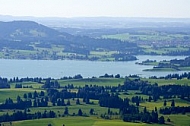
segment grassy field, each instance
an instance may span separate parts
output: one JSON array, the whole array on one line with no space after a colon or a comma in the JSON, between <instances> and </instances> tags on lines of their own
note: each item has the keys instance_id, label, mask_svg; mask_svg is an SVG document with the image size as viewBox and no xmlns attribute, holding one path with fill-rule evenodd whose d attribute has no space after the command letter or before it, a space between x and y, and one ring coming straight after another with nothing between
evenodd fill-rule
<instances>
[{"instance_id":1,"label":"grassy field","mask_svg":"<svg viewBox=\"0 0 190 126\"><path fill-rule=\"evenodd\" d=\"M188 41L184 38L190 38L190 35L178 34L173 34L162 32L147 30L140 30L136 32L138 33L125 33L109 35L102 35L102 38L116 39L124 41L133 42L137 43L143 50L146 54L152 54L152 53L160 55L169 53L170 52L177 51L181 52L183 51L187 51L188 49L188 47L184 47L183 45L176 45L176 47L172 47L172 45L169 47L164 45L164 42L179 41ZM160 46L156 48L152 47L152 43L153 45L155 43L159 43ZM145 42L147 43L144 43Z\"/></svg>"},{"instance_id":2,"label":"grassy field","mask_svg":"<svg viewBox=\"0 0 190 126\"><path fill-rule=\"evenodd\" d=\"M113 54L117 53L117 51L109 51L105 52L105 51L100 52L96 51L92 51L91 50L90 55L97 56L111 56Z\"/></svg>"},{"instance_id":3,"label":"grassy field","mask_svg":"<svg viewBox=\"0 0 190 126\"><path fill-rule=\"evenodd\" d=\"M136 123L124 122L120 120L104 120L99 118L91 117L62 117L64 118L48 119L50 118L46 119L32 120L23 121L13 122L13 125L16 126L37 126L35 125L43 126L47 126L48 124L52 124L52 126L62 126L63 124L66 126L162 126L164 125L154 124ZM190 122L190 115L171 115L167 116L167 114L165 117L167 120L168 116L171 120L171 122L166 122L166 126L168 125L183 126L189 126ZM10 126L10 123L4 123L4 126Z\"/></svg>"},{"instance_id":4,"label":"grassy field","mask_svg":"<svg viewBox=\"0 0 190 126\"><path fill-rule=\"evenodd\" d=\"M23 82L22 85L25 86L31 86L34 88L15 88L15 83L13 83L11 84L11 88L9 89L0 89L0 103L4 102L6 99L6 98L10 98L14 101L16 101L16 99L18 95L22 98L25 93L29 93L29 92L33 93L35 91L39 92L43 90L44 89L41 89L42 84L40 84L32 82Z\"/></svg>"},{"instance_id":5,"label":"grassy field","mask_svg":"<svg viewBox=\"0 0 190 126\"><path fill-rule=\"evenodd\" d=\"M163 105L164 101L165 100L159 100L155 102L151 101L153 102L148 102L140 103L140 107L144 107L142 108L146 107L148 111L149 109L150 111L155 109L156 106L157 108L158 109L164 107ZM184 100L178 99L174 99L175 101L175 106L190 106L190 103ZM166 100L167 102L167 107L170 107L171 105L171 100L173 99L168 99Z\"/></svg>"},{"instance_id":6,"label":"grassy field","mask_svg":"<svg viewBox=\"0 0 190 126\"><path fill-rule=\"evenodd\" d=\"M102 38L106 38L117 39L125 41L123 40L129 40L130 38L130 34L128 33L124 33L122 34L108 35L103 35Z\"/></svg>"},{"instance_id":7,"label":"grassy field","mask_svg":"<svg viewBox=\"0 0 190 126\"><path fill-rule=\"evenodd\" d=\"M149 96L147 95L139 94L139 95L135 93L140 93L140 91L138 90L130 90L126 92L128 95L124 94L126 93L121 92L119 96L124 99L125 98L127 98L131 99L132 97L139 96L143 97L143 99L148 99Z\"/></svg>"},{"instance_id":8,"label":"grassy field","mask_svg":"<svg viewBox=\"0 0 190 126\"><path fill-rule=\"evenodd\" d=\"M72 115L77 115L79 109L81 109L83 113L84 114L89 116L90 115L89 113L91 108L95 109L94 110L95 115L92 116L96 116L98 117L102 114L103 114L107 113L108 109L109 108L104 107L100 107L98 103L98 100L91 100L89 101L95 103L93 104L86 104L82 102L82 99L80 99L80 105L76 105L76 99L74 100L70 99L71 105L69 106L67 106L69 111L69 114ZM31 108L31 113L34 113L40 111L40 112L44 112L45 110L50 111L48 110L52 110L58 114L60 114L62 116L65 109L65 106L52 106L50 107L39 107ZM111 111L115 113L116 111L118 114L119 110L119 109L110 109ZM67 101L66 99L65 101Z\"/></svg>"},{"instance_id":9,"label":"grassy field","mask_svg":"<svg viewBox=\"0 0 190 126\"><path fill-rule=\"evenodd\" d=\"M180 40L184 39L185 35L186 36L188 35L178 34L171 34L161 33L154 31L156 32L145 30L143 31L138 31L138 34L134 34L124 33L120 34L108 35L103 35L102 38L106 38L117 39L124 41L128 41L133 42L138 40L147 41L170 41L174 40L178 39L176 40Z\"/></svg>"},{"instance_id":10,"label":"grassy field","mask_svg":"<svg viewBox=\"0 0 190 126\"><path fill-rule=\"evenodd\" d=\"M62 85L60 86L65 86L69 84L73 84L75 86L85 86L86 84L91 85L106 86L117 86L119 84L123 84L124 80L123 78L119 79L113 78L91 78L87 79L79 79L65 80L61 80L58 82Z\"/></svg>"},{"instance_id":11,"label":"grassy field","mask_svg":"<svg viewBox=\"0 0 190 126\"><path fill-rule=\"evenodd\" d=\"M183 51L187 51L188 49L189 48L179 46L175 47L166 47L168 48L164 47L156 48L152 48L152 46L146 45L140 45L140 47L144 49L142 50L147 53L154 53L160 55L168 53L166 52L176 51L180 51L178 52Z\"/></svg>"},{"instance_id":12,"label":"grassy field","mask_svg":"<svg viewBox=\"0 0 190 126\"><path fill-rule=\"evenodd\" d=\"M49 119L44 119L28 121L13 122L14 126L33 126L37 125L44 126L48 126L46 125L51 124L54 126L62 126L63 124L66 126L153 126L163 126L158 124L154 124L136 123L124 122L120 120L105 120L96 118L86 117L63 117L65 118ZM165 118L169 117L171 119L171 123L167 123L167 125L184 126L189 126L190 122L190 118L189 115L171 115L169 116L165 116Z\"/></svg>"},{"instance_id":13,"label":"grassy field","mask_svg":"<svg viewBox=\"0 0 190 126\"><path fill-rule=\"evenodd\" d=\"M177 84L184 85L185 84L190 86L190 80L186 79L176 80L178 79L152 79L142 78L142 80L147 81L148 81L153 84L156 83L161 86L162 85Z\"/></svg>"},{"instance_id":14,"label":"grassy field","mask_svg":"<svg viewBox=\"0 0 190 126\"><path fill-rule=\"evenodd\" d=\"M40 89L41 91L41 86L43 85L35 82L22 82L22 85L25 86L32 86L32 89L30 90L39 90ZM11 83L11 88L14 88L16 84L17 83Z\"/></svg>"},{"instance_id":15,"label":"grassy field","mask_svg":"<svg viewBox=\"0 0 190 126\"><path fill-rule=\"evenodd\" d=\"M115 51L99 50L98 49L95 51L89 50L89 54L88 55L75 52L70 51L66 51L64 50L64 46L58 45L60 46L55 45L51 45L50 48L36 47L35 45L31 45L34 47L34 50L21 50L9 49L9 51L7 52L0 52L0 58L7 59L26 59L49 60L56 60L60 59L62 60L66 59L73 60L83 60L107 61L115 61L115 57L111 54L116 54L118 53L116 49Z\"/></svg>"},{"instance_id":16,"label":"grassy field","mask_svg":"<svg viewBox=\"0 0 190 126\"><path fill-rule=\"evenodd\" d=\"M14 100L15 101L18 95L22 97L24 97L22 96L26 93L32 92L32 90L30 89L0 89L0 103L4 102L6 98L10 98Z\"/></svg>"},{"instance_id":17,"label":"grassy field","mask_svg":"<svg viewBox=\"0 0 190 126\"><path fill-rule=\"evenodd\" d=\"M65 118L49 119L45 119L35 120L27 121L13 122L14 126L33 126L37 125L42 126L47 126L48 124L52 124L52 126L62 126L64 124L66 126L153 126L162 126L158 124L150 124L140 123L136 123L124 122L120 120L105 120L97 118L89 117L63 117Z\"/></svg>"},{"instance_id":18,"label":"grassy field","mask_svg":"<svg viewBox=\"0 0 190 126\"><path fill-rule=\"evenodd\" d=\"M190 126L190 115L189 114L185 115L177 114L179 115L166 115L165 117L167 120L168 116L171 120L171 123L168 123L175 126Z\"/></svg>"},{"instance_id":19,"label":"grassy field","mask_svg":"<svg viewBox=\"0 0 190 126\"><path fill-rule=\"evenodd\" d=\"M71 115L77 115L79 109L81 109L83 113L84 114L91 117L68 116L70 117L61 117L62 116L65 109L65 106L52 106L51 102L50 104L49 102L49 107L34 107L30 108L30 112L33 113L40 111L41 112L53 110L59 117L60 114L60 117L54 119L41 119L37 120L25 121L13 122L14 126L33 126L35 125L46 126L50 123L54 126L59 126L64 124L67 126L103 126L111 126L109 125L116 126L147 126L151 125L155 126L159 126L159 124L154 124L134 123L124 122L121 120L116 120L118 119L120 118L119 115L114 115L112 116L114 120L106 120L100 119L100 115L103 114L107 113L108 109L108 108L104 107L100 107L98 103L98 100L91 100L89 101L94 103L92 104L87 104L83 103L82 99L80 99L80 105L76 105L76 98L74 99L70 99L71 105L72 106L67 106L69 111L70 116ZM94 85L105 86L116 86L119 84L123 84L124 80L123 78L118 79L112 78L95 78L91 79L81 79L63 80L59 80L61 86L65 86L69 84L73 84L73 85L78 87L81 86L81 87L87 84L90 85L90 84ZM36 90L41 91L40 86L41 88L41 84L39 84L32 82L24 82L23 85L26 85L34 87L32 88L28 88L16 89L14 88L15 84L11 84L11 89L0 89L0 103L4 102L5 99L10 97L14 100L16 100L16 98L19 94L22 98L24 93L33 92ZM167 124L179 126L188 126L190 123L190 115L182 115L178 114L180 115L169 115L170 120L171 118L171 123L167 123ZM190 80L186 79L179 80L175 79L166 80L164 79L150 79L142 78L142 80L151 82L152 84L157 83L160 85L175 84L186 84L190 85ZM145 106L149 111L154 110L156 106L158 110L163 107L164 100L162 99L155 102L146 102L140 103L139 107L142 111ZM144 99L148 99L147 95L136 94L136 93L140 93L139 90L130 90L125 93L123 92L119 92L121 98L130 98L130 99L134 96L140 96L144 98ZM175 106L190 106L190 103L184 100L179 99L175 97ZM8 110L2 110L1 109L0 114L1 115L7 112L12 115L13 111ZM95 109L94 110L95 115L90 115L89 113L91 108ZM171 106L171 100L173 99L167 99L167 106ZM120 109L110 109L113 113L117 112L118 114L119 110ZM8 122L7 124L3 126L9 126ZM65 99L65 103L66 103L68 99ZM165 119L169 118L165 115Z\"/></svg>"}]
</instances>

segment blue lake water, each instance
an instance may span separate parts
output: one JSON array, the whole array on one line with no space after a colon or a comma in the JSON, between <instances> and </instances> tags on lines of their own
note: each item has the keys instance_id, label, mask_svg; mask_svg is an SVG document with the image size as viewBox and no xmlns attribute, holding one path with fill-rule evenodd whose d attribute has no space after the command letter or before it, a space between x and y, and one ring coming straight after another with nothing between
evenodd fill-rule
<instances>
[{"instance_id":1,"label":"blue lake water","mask_svg":"<svg viewBox=\"0 0 190 126\"><path fill-rule=\"evenodd\" d=\"M114 75L119 74L124 77L124 76L132 74L137 74L143 77L158 76L164 76L171 73L182 73L185 71L173 72L146 72L141 70L153 67L150 66L136 65L135 62L140 62L147 59L160 61L162 60L181 59L186 58L183 56L152 56L146 55L144 56L138 56L136 57L140 60L135 61L121 62L107 62L91 61L87 61L65 60L20 60L0 59L0 77L4 77L8 78L19 77L19 78L24 77L38 77L47 78L45 77L60 78L66 76L73 76L79 74L80 74L84 77L90 77L94 76L96 77L106 74L104 73L112 74Z\"/></svg>"}]
</instances>

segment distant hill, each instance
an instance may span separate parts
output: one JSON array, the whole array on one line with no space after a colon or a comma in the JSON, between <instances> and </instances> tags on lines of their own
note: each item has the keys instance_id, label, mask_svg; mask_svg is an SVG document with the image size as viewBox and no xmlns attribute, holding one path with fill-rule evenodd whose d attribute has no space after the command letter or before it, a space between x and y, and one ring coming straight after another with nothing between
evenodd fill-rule
<instances>
[{"instance_id":1,"label":"distant hill","mask_svg":"<svg viewBox=\"0 0 190 126\"><path fill-rule=\"evenodd\" d=\"M44 40L48 39L49 40L60 38L66 38L64 37L69 36L69 34L63 33L61 33L55 30L45 26L32 21L13 21L11 22L0 22L0 39L11 40L28 40L26 41Z\"/></svg>"},{"instance_id":2,"label":"distant hill","mask_svg":"<svg viewBox=\"0 0 190 126\"><path fill-rule=\"evenodd\" d=\"M144 27L142 28L149 27L155 27L159 28L167 26L170 27L178 27L185 26L185 27L190 25L190 18L151 18L131 17L78 17L72 18L52 17L41 17L21 16L1 15L0 16L0 21L6 21L23 20L28 21L28 20L37 22L41 24L45 25L49 27L75 28L84 29L103 29L122 28L137 28Z\"/></svg>"},{"instance_id":3,"label":"distant hill","mask_svg":"<svg viewBox=\"0 0 190 126\"><path fill-rule=\"evenodd\" d=\"M32 21L12 21L10 22L0 22L0 49L5 49L28 50L34 50L34 47L47 48L53 48L51 47L60 45L63 48L65 52L69 52L83 54L89 54L90 51L98 50L111 51L117 51L129 54L133 53L138 51L137 45L134 43L124 42L119 40L113 39L98 39L92 38L85 36L75 36L64 32L60 32L56 30Z\"/></svg>"}]
</instances>

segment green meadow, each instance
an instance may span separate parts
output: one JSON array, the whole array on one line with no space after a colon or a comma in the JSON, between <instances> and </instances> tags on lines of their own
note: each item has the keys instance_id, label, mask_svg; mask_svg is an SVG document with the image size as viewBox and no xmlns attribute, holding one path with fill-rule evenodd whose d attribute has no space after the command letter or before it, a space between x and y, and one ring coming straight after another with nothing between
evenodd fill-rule
<instances>
[{"instance_id":1,"label":"green meadow","mask_svg":"<svg viewBox=\"0 0 190 126\"><path fill-rule=\"evenodd\" d=\"M124 80L123 78L118 78L120 79L114 78L86 78L84 79L79 79L63 80L59 80L59 82L61 86L65 86L69 84L73 84L75 86L80 86L91 85L106 86L118 86L118 84L123 84Z\"/></svg>"},{"instance_id":2,"label":"green meadow","mask_svg":"<svg viewBox=\"0 0 190 126\"><path fill-rule=\"evenodd\" d=\"M164 42L173 41L186 41L185 37L190 37L190 35L180 34L180 33L178 34L162 32L155 31L149 30L138 30L134 33L121 33L110 35L103 35L100 37L108 39L116 39L124 41L132 42L137 43L138 46L141 47L146 54L152 54L152 53L160 55L165 54L166 54L169 52L176 51L180 52L183 51L187 51L188 49L189 48L182 45L174 46L176 47L170 46L166 46L165 47ZM158 42L159 44L159 42L164 43L159 46L160 47L154 48L153 49L152 43L156 42L154 43ZM143 42L143 43L144 44L140 43ZM144 43L144 42L148 42L146 43Z\"/></svg>"},{"instance_id":3,"label":"green meadow","mask_svg":"<svg viewBox=\"0 0 190 126\"><path fill-rule=\"evenodd\" d=\"M145 30L143 31L138 31L137 34L124 33L111 35L102 35L102 38L119 39L118 40L128 41L133 42L138 40L149 41L171 41L177 39L175 40L180 40L184 39L185 35L186 36L188 35L180 34L173 34L161 33L154 31L156 32Z\"/></svg>"},{"instance_id":4,"label":"green meadow","mask_svg":"<svg viewBox=\"0 0 190 126\"><path fill-rule=\"evenodd\" d=\"M94 100L90 99L91 104L85 104L81 98L80 100L80 105L76 105L76 98L74 99L69 99L71 104L72 105L68 106L69 116L62 117L66 106L53 106L50 102L48 107L33 107L29 108L31 113L48 111L52 110L56 113L58 117L53 119L46 119L30 120L14 122L13 123L14 126L33 126L37 125L42 126L47 126L48 124L52 124L52 126L62 126L63 124L66 126L123 126L161 126L158 124L134 123L130 122L124 122L121 120L119 115L112 115L112 119L106 120L100 118L100 115L108 112L108 108L104 107L99 107L98 100ZM65 86L69 84L73 84L75 88L76 87L82 87L86 85L110 86L116 86L119 84L123 85L124 78L117 79L115 78L86 78L84 79L58 80L61 86ZM42 84L40 84L33 82L23 82L22 84L25 86L31 86L34 88L27 88L15 89L15 83L12 83L10 89L0 89L0 103L4 102L6 98L12 98L15 102L18 95L22 97L25 93L34 92L35 90L39 92L44 89L41 89ZM164 115L165 120L169 117L171 120L171 122L166 122L166 125L187 126L190 124L190 116L188 112L186 115L179 114L177 115ZM145 81L149 81L151 84L158 83L158 85L178 84L183 85L185 84L190 85L190 80L186 79L179 80L175 79L167 79L169 80L161 79L154 79L140 78ZM143 110L144 107L146 107L148 111L154 110L156 106L158 110L163 107L164 100L161 99L155 102L151 101L152 102L142 102L139 106L139 110ZM142 95L139 90L130 90L126 92L118 92L120 97L124 99L125 97L130 99L135 96L140 96L144 99L148 99L149 95ZM174 99L175 101L175 106L190 106L190 102L176 98L167 99L167 107L171 106L171 100ZM7 113L12 114L14 110L1 110L0 115ZM76 116L80 108L85 116ZM119 113L119 109L110 109L114 113ZM90 109L94 109L94 115L89 115ZM4 126L9 126L9 123L4 123ZM131 105L135 103L130 102ZM78 89L72 89L76 91ZM68 99L65 99L66 103Z\"/></svg>"},{"instance_id":5,"label":"green meadow","mask_svg":"<svg viewBox=\"0 0 190 126\"><path fill-rule=\"evenodd\" d=\"M22 97L25 93L33 92L32 91L31 89L0 89L0 103L4 102L6 100L4 99L10 98L14 100L15 101L18 95Z\"/></svg>"},{"instance_id":6,"label":"green meadow","mask_svg":"<svg viewBox=\"0 0 190 126\"><path fill-rule=\"evenodd\" d=\"M162 85L176 84L183 85L189 85L190 87L190 80L188 79L183 79L179 80L175 79L151 79L143 78L141 79L149 82L152 84L155 84L156 83L161 86Z\"/></svg>"},{"instance_id":7,"label":"green meadow","mask_svg":"<svg viewBox=\"0 0 190 126\"><path fill-rule=\"evenodd\" d=\"M63 118L49 119L45 119L35 120L27 121L13 122L14 126L33 126L37 125L42 126L47 126L48 124L52 124L52 126L62 126L64 124L66 126L153 126L162 126L158 124L150 124L140 123L136 123L124 122L120 120L105 120L97 118L91 117L65 117Z\"/></svg>"},{"instance_id":8,"label":"green meadow","mask_svg":"<svg viewBox=\"0 0 190 126\"><path fill-rule=\"evenodd\" d=\"M49 119L44 119L24 121L14 122L13 125L16 126L33 126L37 125L42 126L47 126L48 124L52 124L52 126L62 126L63 124L66 126L164 126L159 124L154 124L138 123L124 122L120 120L104 120L99 118L91 117L61 117L63 118ZM165 118L169 118L168 117L171 119L171 122L166 122L165 126L171 125L178 126L189 126L190 122L190 115L169 115L169 116L165 116ZM4 126L9 126L9 123L5 123L6 125Z\"/></svg>"},{"instance_id":9,"label":"green meadow","mask_svg":"<svg viewBox=\"0 0 190 126\"><path fill-rule=\"evenodd\" d=\"M164 100L159 100L155 102L154 101L150 102L148 102L140 103L140 107L144 107L142 108L146 107L148 111L149 109L150 111L155 109L156 106L157 108L158 109L164 107L163 103L164 105ZM175 100L175 106L190 106L190 103L184 100L178 99L177 98L173 100ZM170 107L171 105L171 100L173 99L167 99L167 101L166 99L167 103L166 107Z\"/></svg>"}]
</instances>

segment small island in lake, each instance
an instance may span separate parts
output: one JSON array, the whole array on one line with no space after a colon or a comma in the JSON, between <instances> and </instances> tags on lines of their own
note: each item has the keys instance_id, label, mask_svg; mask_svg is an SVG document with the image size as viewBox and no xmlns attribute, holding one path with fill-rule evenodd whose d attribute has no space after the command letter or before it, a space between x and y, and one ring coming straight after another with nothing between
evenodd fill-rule
<instances>
[{"instance_id":1,"label":"small island in lake","mask_svg":"<svg viewBox=\"0 0 190 126\"><path fill-rule=\"evenodd\" d=\"M136 64L143 65L151 65L154 67L151 69L146 69L142 71L186 71L190 70L190 57L188 57L184 59L173 59L169 61L164 60L159 62L158 62L155 60L151 60L147 59L146 61L143 61L140 63L137 62Z\"/></svg>"}]
</instances>

